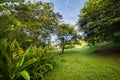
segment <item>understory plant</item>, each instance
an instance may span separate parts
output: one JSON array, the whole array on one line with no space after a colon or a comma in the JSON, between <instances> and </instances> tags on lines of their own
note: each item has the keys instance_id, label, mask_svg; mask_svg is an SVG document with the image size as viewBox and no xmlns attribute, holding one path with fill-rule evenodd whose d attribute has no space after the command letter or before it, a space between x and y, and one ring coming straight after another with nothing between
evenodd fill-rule
<instances>
[{"instance_id":1,"label":"understory plant","mask_svg":"<svg viewBox=\"0 0 120 80\"><path fill-rule=\"evenodd\" d=\"M44 74L46 73L53 68L52 63L52 58L53 58L49 52L49 50L48 49L44 49L44 50L40 48L38 48L35 46L30 46L28 49L24 50L20 47L20 44L15 40L11 42L13 43L9 44L8 43L7 39L4 39L0 41L1 45L0 43L0 80L23 80L21 79L30 80L39 80L43 78L44 78Z\"/></svg>"}]
</instances>

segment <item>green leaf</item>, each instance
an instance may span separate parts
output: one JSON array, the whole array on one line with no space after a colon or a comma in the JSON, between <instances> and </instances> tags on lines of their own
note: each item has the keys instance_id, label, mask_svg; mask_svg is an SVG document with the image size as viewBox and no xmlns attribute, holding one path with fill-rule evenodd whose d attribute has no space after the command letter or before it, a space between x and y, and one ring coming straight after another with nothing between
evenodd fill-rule
<instances>
[{"instance_id":1,"label":"green leaf","mask_svg":"<svg viewBox=\"0 0 120 80\"><path fill-rule=\"evenodd\" d=\"M34 60L29 60L19 69L21 70L27 67L37 61L36 59L32 59Z\"/></svg>"},{"instance_id":2,"label":"green leaf","mask_svg":"<svg viewBox=\"0 0 120 80\"><path fill-rule=\"evenodd\" d=\"M18 65L20 68L23 64L25 59L26 54L28 53L31 48L31 45L20 58L20 62L19 60Z\"/></svg>"},{"instance_id":3,"label":"green leaf","mask_svg":"<svg viewBox=\"0 0 120 80\"><path fill-rule=\"evenodd\" d=\"M8 67L7 69L7 64L5 64L1 59L0 62L0 67L2 70L7 71Z\"/></svg>"},{"instance_id":4,"label":"green leaf","mask_svg":"<svg viewBox=\"0 0 120 80\"><path fill-rule=\"evenodd\" d=\"M0 80L5 80L5 76L4 75L0 75Z\"/></svg>"},{"instance_id":5,"label":"green leaf","mask_svg":"<svg viewBox=\"0 0 120 80\"><path fill-rule=\"evenodd\" d=\"M50 67L48 68L52 70L53 69L53 65L49 64L45 64L45 66Z\"/></svg>"},{"instance_id":6,"label":"green leaf","mask_svg":"<svg viewBox=\"0 0 120 80\"><path fill-rule=\"evenodd\" d=\"M4 55L7 61L11 61L11 59L8 54L7 51L8 46L7 39L6 39L2 41L0 47L0 49L2 53L2 55Z\"/></svg>"},{"instance_id":7,"label":"green leaf","mask_svg":"<svg viewBox=\"0 0 120 80\"><path fill-rule=\"evenodd\" d=\"M28 72L24 70L21 72L20 71L20 75L26 80L30 80L30 76Z\"/></svg>"}]
</instances>

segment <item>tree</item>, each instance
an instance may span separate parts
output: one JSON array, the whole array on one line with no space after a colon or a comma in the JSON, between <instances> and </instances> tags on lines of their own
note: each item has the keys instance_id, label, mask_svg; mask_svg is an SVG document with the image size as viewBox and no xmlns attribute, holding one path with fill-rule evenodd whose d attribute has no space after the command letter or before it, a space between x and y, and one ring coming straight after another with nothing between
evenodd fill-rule
<instances>
[{"instance_id":1,"label":"tree","mask_svg":"<svg viewBox=\"0 0 120 80\"><path fill-rule=\"evenodd\" d=\"M104 41L109 41L116 42L120 41L120 26L119 28L120 22L120 1L118 0L89 0L84 6L84 7L81 11L81 12L79 16L78 25L80 29L84 34L84 37L87 42L88 40L88 42L93 44Z\"/></svg>"},{"instance_id":2,"label":"tree","mask_svg":"<svg viewBox=\"0 0 120 80\"><path fill-rule=\"evenodd\" d=\"M69 43L67 42L70 42L70 40L75 39L76 33L77 33L73 26L70 26L72 25L61 23L63 24L60 24L57 34L59 41L60 39L61 46L60 44L62 51L62 53L64 53L65 45Z\"/></svg>"},{"instance_id":3,"label":"tree","mask_svg":"<svg viewBox=\"0 0 120 80\"><path fill-rule=\"evenodd\" d=\"M20 5L14 5L15 9L14 11L12 10L11 12L15 17L16 18L19 20L22 28L21 29L21 33L26 33L27 37L28 36L27 38L31 39L32 42L30 43L33 43L35 45L40 46L44 48L46 45L46 41L49 40L47 39L51 37L51 33L52 35L56 30L58 26L59 20L61 19L61 15L59 13L55 13L54 11L54 7L53 4L45 2L38 2L34 3L28 2L25 4L21 3ZM24 39L19 37L24 35L22 34L18 34L18 36L16 36L20 38L17 38L19 41L25 41L20 39Z\"/></svg>"},{"instance_id":4,"label":"tree","mask_svg":"<svg viewBox=\"0 0 120 80\"><path fill-rule=\"evenodd\" d=\"M6 2L24 2L24 0L1 0L0 3L1 4L5 3Z\"/></svg>"},{"instance_id":5,"label":"tree","mask_svg":"<svg viewBox=\"0 0 120 80\"><path fill-rule=\"evenodd\" d=\"M13 4L14 5L16 3L20 4L18 3L23 2L25 1L23 0L4 0L0 1L0 40L7 38L11 38L11 34L16 30L15 27L17 27L19 25L19 21L11 14L10 10L14 10ZM10 39L9 42L10 44Z\"/></svg>"}]
</instances>

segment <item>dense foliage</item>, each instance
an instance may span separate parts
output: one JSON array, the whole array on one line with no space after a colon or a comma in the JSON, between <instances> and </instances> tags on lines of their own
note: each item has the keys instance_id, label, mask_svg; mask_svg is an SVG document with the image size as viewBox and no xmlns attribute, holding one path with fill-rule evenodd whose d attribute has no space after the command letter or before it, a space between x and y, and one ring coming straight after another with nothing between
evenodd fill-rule
<instances>
[{"instance_id":1,"label":"dense foliage","mask_svg":"<svg viewBox=\"0 0 120 80\"><path fill-rule=\"evenodd\" d=\"M53 58L51 54L50 53L49 54L50 50L46 48L47 49L38 48L35 46L30 46L28 49L24 50L20 47L19 43L15 40L9 45L7 41L7 38L6 40L2 40L0 46L0 72L1 70L0 75L0 79L4 80L8 79L6 80L19 80L23 79L23 78L27 80L34 79L41 80L39 79L44 78L44 74L46 73L53 68L52 63L53 63L52 58Z\"/></svg>"},{"instance_id":2,"label":"dense foliage","mask_svg":"<svg viewBox=\"0 0 120 80\"><path fill-rule=\"evenodd\" d=\"M15 39L20 42L21 45L25 48L25 47L30 45L31 43L37 46L42 45L40 46L44 48L46 46L46 42L51 38L51 34L53 34L57 31L56 30L58 27L59 20L61 19L61 15L59 13L55 13L53 4L45 2L38 2L34 3L28 2L26 4L22 3L15 4L17 3L11 4L7 3L2 5L3 8L4 6L8 8L9 6L10 10L6 9L1 12L0 20L1 27L0 32L1 36L0 36L2 39L3 35L7 34L6 37L9 38L9 42L10 42Z\"/></svg>"},{"instance_id":3,"label":"dense foliage","mask_svg":"<svg viewBox=\"0 0 120 80\"><path fill-rule=\"evenodd\" d=\"M78 25L80 29L84 34L84 36L85 40L93 44L96 43L100 42L105 41L120 42L120 25L119 27L120 23L120 1L118 0L88 0L88 1L84 6L84 7L81 11L79 18Z\"/></svg>"},{"instance_id":4,"label":"dense foliage","mask_svg":"<svg viewBox=\"0 0 120 80\"><path fill-rule=\"evenodd\" d=\"M39 80L45 77L43 75L53 68L52 64L53 62L53 58L51 54L50 53L50 49L48 48L43 46L43 43L46 44L46 40L55 30L59 21L60 16L59 13L55 13L53 10L54 8L52 4L50 3L46 3L42 2L34 3L28 2L25 4L22 3L17 0L10 0L12 1L6 0L2 0L4 1L0 1L0 80L21 80L23 79L28 80L32 79ZM42 40L43 42L40 41Z\"/></svg>"},{"instance_id":5,"label":"dense foliage","mask_svg":"<svg viewBox=\"0 0 120 80\"><path fill-rule=\"evenodd\" d=\"M48 41L47 40L51 38L51 34L55 33L56 30L58 26L59 20L61 19L61 15L59 13L55 13L54 11L54 7L53 4L44 2L33 3L29 2L25 4L15 5L14 4L15 10L10 12L16 17L14 18L17 18L20 22L21 25L22 23L24 28L22 28L21 32L20 30L21 34L20 33L18 37L21 37L23 39L22 37L26 36L27 40L28 38L30 42L31 39L31 43L38 46L41 45L41 47L45 48L43 47L47 46L44 44ZM22 33L26 33L27 34L22 34ZM21 41L21 39L18 40Z\"/></svg>"},{"instance_id":6,"label":"dense foliage","mask_svg":"<svg viewBox=\"0 0 120 80\"><path fill-rule=\"evenodd\" d=\"M77 38L77 33L73 26L72 26L68 24L61 23L60 21L62 17L58 12L54 12L54 5L51 3L45 2L39 1L41 2L33 2L27 1L29 2L24 2L24 0L3 0L1 1L0 2L0 80L24 80L22 79L28 80L32 79L33 80L39 80L43 79L45 74L50 71L53 67L53 57L51 53L50 55L50 43L51 37L52 35L56 35L61 43L62 53L64 52L65 46L66 44L70 43L70 41ZM74 46L70 45L67 47L70 48Z\"/></svg>"}]
</instances>

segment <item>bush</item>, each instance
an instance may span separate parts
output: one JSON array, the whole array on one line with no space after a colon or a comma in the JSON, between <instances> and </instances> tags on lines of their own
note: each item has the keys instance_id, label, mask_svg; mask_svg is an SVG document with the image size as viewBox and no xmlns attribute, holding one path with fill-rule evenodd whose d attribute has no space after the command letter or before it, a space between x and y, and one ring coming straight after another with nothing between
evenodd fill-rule
<instances>
[{"instance_id":1,"label":"bush","mask_svg":"<svg viewBox=\"0 0 120 80\"><path fill-rule=\"evenodd\" d=\"M74 45L72 44L68 44L70 45L66 45L65 48L66 49L74 48Z\"/></svg>"},{"instance_id":2,"label":"bush","mask_svg":"<svg viewBox=\"0 0 120 80\"><path fill-rule=\"evenodd\" d=\"M53 68L52 64L52 60L53 58L49 52L49 49L44 49L44 50L40 48L36 48L36 46L30 46L28 49L24 50L20 47L19 43L15 40L9 45L7 41L7 39L5 39L0 41L1 42L0 47L0 72L1 70L0 75L0 80L2 79L3 80L20 80L24 78L24 79L28 80L32 79L39 80L42 78L44 78L44 74L46 73Z\"/></svg>"},{"instance_id":3,"label":"bush","mask_svg":"<svg viewBox=\"0 0 120 80\"><path fill-rule=\"evenodd\" d=\"M34 63L35 64L30 66L26 69L29 71L30 71L30 75L32 79L39 80L42 78L44 78L44 73L45 75L48 71L49 73L49 70L53 69L52 62L53 64L53 57L50 53L50 52L49 48L41 49L43 48L36 48L36 46L32 46L31 48L32 48L26 58L26 60L32 59L36 58L38 60Z\"/></svg>"}]
</instances>

